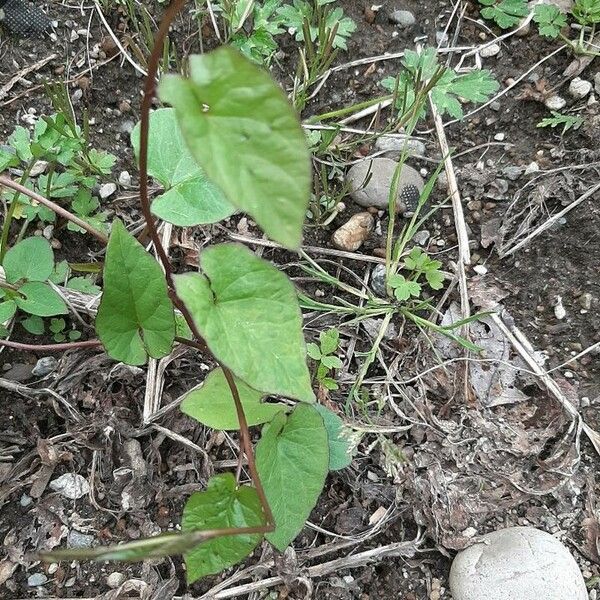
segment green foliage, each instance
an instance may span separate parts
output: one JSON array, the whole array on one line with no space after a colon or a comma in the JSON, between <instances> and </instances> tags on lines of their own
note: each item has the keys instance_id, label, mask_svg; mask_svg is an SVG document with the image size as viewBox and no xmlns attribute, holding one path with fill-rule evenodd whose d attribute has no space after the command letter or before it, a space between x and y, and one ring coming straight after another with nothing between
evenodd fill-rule
<instances>
[{"instance_id":1,"label":"green foliage","mask_svg":"<svg viewBox=\"0 0 600 600\"><path fill-rule=\"evenodd\" d=\"M341 7L330 10L327 6L336 0L318 0L311 2L304 0L293 0L292 4L287 4L278 9L278 14L285 26L294 34L297 41L304 41L305 22L307 22L312 42L318 41L320 30L332 30L337 27L336 33L333 43L333 48L347 49L347 41L356 29L356 23L350 18L345 15Z\"/></svg>"},{"instance_id":2,"label":"green foliage","mask_svg":"<svg viewBox=\"0 0 600 600\"><path fill-rule=\"evenodd\" d=\"M307 344L307 355L317 362L316 380L325 388L331 390L337 390L339 387L335 379L329 376L330 372L334 370L342 368L342 361L334 353L338 350L339 342L339 331L334 328L320 332L319 337L320 344L311 343Z\"/></svg>"},{"instance_id":3,"label":"green foliage","mask_svg":"<svg viewBox=\"0 0 600 600\"><path fill-rule=\"evenodd\" d=\"M35 124L32 132L21 126L16 127L8 139L8 145L14 152L0 151L0 171L9 167L21 168L24 172L22 183L27 187L43 196L68 202L72 211L101 231L106 232L106 213L100 210L98 199L88 200L83 211L82 198L91 198L93 188L100 182L103 177L109 175L117 158L110 153L89 148L89 142L81 130L66 114L60 112L54 115L41 117ZM32 203L29 199L10 190L5 190L1 194L9 203L14 201L18 203L12 218L53 223L56 219L55 214L46 207ZM34 176L29 175L32 171L45 163L44 172ZM69 230L83 232L80 228L69 224Z\"/></svg>"},{"instance_id":4,"label":"green foliage","mask_svg":"<svg viewBox=\"0 0 600 600\"><path fill-rule=\"evenodd\" d=\"M502 29L507 29L518 25L523 18L528 14L527 0L479 0L480 4L484 6L481 10L481 14L484 18L492 20Z\"/></svg>"},{"instance_id":5,"label":"green foliage","mask_svg":"<svg viewBox=\"0 0 600 600\"><path fill-rule=\"evenodd\" d=\"M228 384L222 369L218 368L210 373L200 388L192 390L186 395L181 405L181 411L207 426L217 430L236 430L240 427L235 404ZM287 409L286 405L279 403L263 403L264 394L249 387L242 381L236 378L236 384L247 421L249 426L259 425L268 422L278 413Z\"/></svg>"},{"instance_id":6,"label":"green foliage","mask_svg":"<svg viewBox=\"0 0 600 600\"><path fill-rule=\"evenodd\" d=\"M182 530L186 532L211 530L223 528L233 528L256 527L265 523L261 505L255 489L249 486L237 486L234 475L230 473L213 476L209 481L206 491L193 494L185 505L182 521ZM217 537L205 542L185 554L187 570L187 579L190 584L206 575L218 573L224 569L235 564L250 554L258 544L262 536L258 533Z\"/></svg>"},{"instance_id":7,"label":"green foliage","mask_svg":"<svg viewBox=\"0 0 600 600\"><path fill-rule=\"evenodd\" d=\"M591 26L600 23L600 0L576 0L572 9L572 14L582 26Z\"/></svg>"},{"instance_id":8,"label":"green foliage","mask_svg":"<svg viewBox=\"0 0 600 600\"><path fill-rule=\"evenodd\" d=\"M552 4L538 4L535 8L533 19L538 25L539 34L545 37L555 38L559 36L561 30L567 23L567 18L558 8L558 7Z\"/></svg>"},{"instance_id":9,"label":"green foliage","mask_svg":"<svg viewBox=\"0 0 600 600\"><path fill-rule=\"evenodd\" d=\"M329 452L329 470L332 471L344 469L351 464L356 437L350 428L346 426L341 418L331 410L320 404L315 404L315 408L321 416L328 434Z\"/></svg>"},{"instance_id":10,"label":"green foliage","mask_svg":"<svg viewBox=\"0 0 600 600\"><path fill-rule=\"evenodd\" d=\"M584 120L581 116L575 115L570 115L562 114L556 111L551 111L553 117L547 117L538 123L536 127L541 128L549 127L551 128L562 127L561 135L563 135L571 129L578 130L584 122Z\"/></svg>"},{"instance_id":11,"label":"green foliage","mask_svg":"<svg viewBox=\"0 0 600 600\"><path fill-rule=\"evenodd\" d=\"M439 261L430 259L427 254L418 247L414 247L404 261L405 267L413 272L413 276L416 280L423 274L430 288L434 290L440 290L443 286L444 276L440 269L443 264Z\"/></svg>"},{"instance_id":12,"label":"green foliage","mask_svg":"<svg viewBox=\"0 0 600 600\"><path fill-rule=\"evenodd\" d=\"M398 301L407 301L410 297L418 298L421 293L421 285L415 281L407 280L403 275L395 274L389 277L388 283Z\"/></svg>"},{"instance_id":13,"label":"green foliage","mask_svg":"<svg viewBox=\"0 0 600 600\"><path fill-rule=\"evenodd\" d=\"M307 405L298 405L289 416L279 412L263 429L262 436L256 447L256 464L266 496L274 516L276 528L274 532L266 534L267 540L281 551L293 540L303 527L323 488L329 465L329 450L327 433L322 417L314 407Z\"/></svg>"},{"instance_id":14,"label":"green foliage","mask_svg":"<svg viewBox=\"0 0 600 600\"><path fill-rule=\"evenodd\" d=\"M48 283L54 269L54 257L52 249L48 241L41 237L31 237L20 242L7 251L2 263L4 269L7 282L15 288L2 290L2 296L9 305L4 307L5 313L12 309L13 305L25 312L40 317L54 316L67 313L67 307L63 299Z\"/></svg>"},{"instance_id":15,"label":"green foliage","mask_svg":"<svg viewBox=\"0 0 600 600\"><path fill-rule=\"evenodd\" d=\"M185 79L177 75L165 75L160 85L161 98L175 107L180 127L193 155L213 182L223 191L230 202L249 214L271 238L289 248L296 248L300 242L304 217L308 203L310 184L310 163L304 135L295 115L282 91L265 72L231 48L223 47L210 53L190 57L190 79Z\"/></svg>"},{"instance_id":16,"label":"green foliage","mask_svg":"<svg viewBox=\"0 0 600 600\"><path fill-rule=\"evenodd\" d=\"M4 257L3 266L7 281L14 284L21 280L42 282L48 280L54 268L54 257L52 249L49 243L45 238L39 237L32 237L22 241L9 250Z\"/></svg>"},{"instance_id":17,"label":"green foliage","mask_svg":"<svg viewBox=\"0 0 600 600\"><path fill-rule=\"evenodd\" d=\"M68 341L72 342L81 338L81 332L75 329L67 329L67 324L64 318L52 318L50 321L49 329L55 342L60 343Z\"/></svg>"},{"instance_id":18,"label":"green foliage","mask_svg":"<svg viewBox=\"0 0 600 600\"><path fill-rule=\"evenodd\" d=\"M107 250L104 271L104 290L96 318L96 329L99 337L109 355L113 358L132 365L140 365L145 363L148 355L154 358L159 358L168 354L171 350L175 335L175 323L173 307L169 298L165 279L158 263L125 228L119 220L114 220Z\"/></svg>"},{"instance_id":19,"label":"green foliage","mask_svg":"<svg viewBox=\"0 0 600 600\"><path fill-rule=\"evenodd\" d=\"M200 254L201 274L191 273L175 276L175 289L192 315L201 335L216 358L231 369L237 377L256 390L266 393L277 394L308 402L314 402L305 356L301 316L293 286L287 278L270 264L257 257L243 246L236 244L221 244L208 248Z\"/></svg>"},{"instance_id":20,"label":"green foliage","mask_svg":"<svg viewBox=\"0 0 600 600\"><path fill-rule=\"evenodd\" d=\"M148 164L148 173L163 185L165 192L153 200L152 211L157 217L179 226L191 226L217 222L231 215L235 210L218 188L207 179L206 175L193 158L184 141L177 123L174 108L158 109L150 114L150 126ZM133 129L131 137L136 157L139 153L140 123Z\"/></svg>"},{"instance_id":21,"label":"green foliage","mask_svg":"<svg viewBox=\"0 0 600 600\"><path fill-rule=\"evenodd\" d=\"M488 70L475 70L465 74L458 74L453 69L444 68L437 82L431 90L431 98L441 115L448 114L454 118L460 119L463 115L462 102L470 102L479 103L487 101L489 97L499 89L499 85ZM396 93L396 101L398 108L405 109L414 105L416 97L416 87L419 81L426 81L432 78L440 69L436 48L427 48L419 53L414 51L406 50L403 60L404 70L399 74L399 79L389 77L382 80L381 85L390 91ZM426 113L423 109L422 116Z\"/></svg>"}]
</instances>

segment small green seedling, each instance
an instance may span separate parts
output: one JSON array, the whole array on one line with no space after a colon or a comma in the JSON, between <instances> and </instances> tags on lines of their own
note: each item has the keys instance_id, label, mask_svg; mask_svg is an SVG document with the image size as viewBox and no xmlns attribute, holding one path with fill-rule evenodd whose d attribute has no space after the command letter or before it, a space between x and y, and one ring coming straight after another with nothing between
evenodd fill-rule
<instances>
[{"instance_id":1,"label":"small green seedling","mask_svg":"<svg viewBox=\"0 0 600 600\"><path fill-rule=\"evenodd\" d=\"M75 341L81 338L82 333L75 329L67 329L67 324L64 318L51 318L50 321L49 329L55 342L60 343L67 341Z\"/></svg>"},{"instance_id":2,"label":"small green seedling","mask_svg":"<svg viewBox=\"0 0 600 600\"><path fill-rule=\"evenodd\" d=\"M439 111L441 115L447 114L454 118L459 119L463 117L462 104L466 102L480 103L487 101L489 97L499 89L499 84L488 70L475 70L464 74L460 74L451 69L440 66L435 48L426 48L422 52L406 51L402 63L405 68L396 78L389 77L382 80L381 85L393 93L396 98L396 105L401 112L405 112L408 108L414 105L417 97L417 89L420 83L435 78L435 82L430 91L431 99ZM419 116L424 117L427 110L422 106Z\"/></svg>"},{"instance_id":3,"label":"small green seedling","mask_svg":"<svg viewBox=\"0 0 600 600\"><path fill-rule=\"evenodd\" d=\"M319 336L319 344L311 343L307 343L307 355L317 363L317 368L315 377L318 383L328 390L336 390L340 387L331 375L333 370L342 368L342 360L334 354L338 351L339 343L339 331L334 328L321 332Z\"/></svg>"},{"instance_id":4,"label":"small green seedling","mask_svg":"<svg viewBox=\"0 0 600 600\"><path fill-rule=\"evenodd\" d=\"M570 129L577 130L584 124L584 119L580 116L563 114L552 110L552 117L545 118L537 124L537 128L544 128L548 127L553 128L562 127L561 135L566 134Z\"/></svg>"},{"instance_id":5,"label":"small green seedling","mask_svg":"<svg viewBox=\"0 0 600 600\"><path fill-rule=\"evenodd\" d=\"M25 313L38 317L49 317L68 313L67 306L63 299L51 286L49 282L54 269L54 258L53 251L48 241L41 237L30 237L20 242L11 248L6 254L2 262L7 283L0 287L0 324L13 316L18 309Z\"/></svg>"},{"instance_id":6,"label":"small green seedling","mask_svg":"<svg viewBox=\"0 0 600 600\"><path fill-rule=\"evenodd\" d=\"M481 10L481 15L485 18L494 21L501 29L507 29L518 25L523 18L528 14L527 0L479 0L480 4L484 6Z\"/></svg>"}]
</instances>

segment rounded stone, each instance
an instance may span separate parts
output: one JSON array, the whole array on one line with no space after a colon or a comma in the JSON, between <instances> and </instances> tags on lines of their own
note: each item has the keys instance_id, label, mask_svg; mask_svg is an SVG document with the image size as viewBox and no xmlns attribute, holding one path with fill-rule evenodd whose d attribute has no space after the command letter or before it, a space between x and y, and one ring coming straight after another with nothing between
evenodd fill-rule
<instances>
[{"instance_id":1,"label":"rounded stone","mask_svg":"<svg viewBox=\"0 0 600 600\"><path fill-rule=\"evenodd\" d=\"M554 95L546 99L545 104L546 107L551 110L559 111L566 106L566 100L560 96Z\"/></svg>"},{"instance_id":2,"label":"rounded stone","mask_svg":"<svg viewBox=\"0 0 600 600\"><path fill-rule=\"evenodd\" d=\"M416 18L412 12L405 10L395 10L390 14L390 19L393 23L397 24L402 27L407 28L414 26L416 22Z\"/></svg>"},{"instance_id":3,"label":"rounded stone","mask_svg":"<svg viewBox=\"0 0 600 600\"><path fill-rule=\"evenodd\" d=\"M584 579L574 558L562 543L546 532L530 527L512 527L482 536L480 542L458 553L452 565L449 580L453 600L589 600Z\"/></svg>"},{"instance_id":4,"label":"rounded stone","mask_svg":"<svg viewBox=\"0 0 600 600\"><path fill-rule=\"evenodd\" d=\"M349 170L346 177L352 199L359 205L365 207L375 207L381 210L387 210L388 204L388 195L398 162L387 158L373 158L375 159L361 161L353 165ZM414 210L417 201L424 187L424 181L418 171L405 164L402 168L399 179L396 206L397 212L404 212L408 209Z\"/></svg>"},{"instance_id":5,"label":"rounded stone","mask_svg":"<svg viewBox=\"0 0 600 600\"><path fill-rule=\"evenodd\" d=\"M489 45L488 45L481 49L479 53L482 58L488 58L493 57L499 54L501 50L500 44L494 43Z\"/></svg>"},{"instance_id":6,"label":"rounded stone","mask_svg":"<svg viewBox=\"0 0 600 600\"><path fill-rule=\"evenodd\" d=\"M580 78L576 76L570 83L568 90L570 95L575 99L582 99L589 95L592 90L593 86L591 82Z\"/></svg>"}]
</instances>

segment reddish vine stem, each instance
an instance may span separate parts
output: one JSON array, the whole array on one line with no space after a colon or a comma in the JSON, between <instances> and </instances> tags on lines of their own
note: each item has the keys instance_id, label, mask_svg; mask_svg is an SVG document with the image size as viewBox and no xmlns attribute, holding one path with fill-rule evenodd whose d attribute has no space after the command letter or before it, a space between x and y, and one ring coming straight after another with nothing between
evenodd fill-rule
<instances>
[{"instance_id":1,"label":"reddish vine stem","mask_svg":"<svg viewBox=\"0 0 600 600\"><path fill-rule=\"evenodd\" d=\"M197 348L210 351L185 304L178 296L174 286L172 265L158 233L154 217L151 212L148 190L148 172L147 168L151 106L156 90L156 79L163 46L171 24L185 4L187 0L174 0L169 6L164 14L154 41L154 45L148 63L148 72L144 87L144 94L141 106L139 168L140 170L140 204L146 223L146 227L164 269L170 296L175 305L181 312L197 341ZM230 370L217 360L223 371L229 386L236 409L240 430L240 438L242 449L247 458L249 470L266 519L266 525L257 532L266 533L274 530L274 519L257 470L247 422L234 377ZM223 535L231 535L231 530L223 530Z\"/></svg>"},{"instance_id":2,"label":"reddish vine stem","mask_svg":"<svg viewBox=\"0 0 600 600\"><path fill-rule=\"evenodd\" d=\"M14 190L47 207L60 216L74 223L95 237L105 245L108 243L108 237L96 229L86 222L59 205L18 183L6 176L0 174L0 185Z\"/></svg>"},{"instance_id":3,"label":"reddish vine stem","mask_svg":"<svg viewBox=\"0 0 600 600\"><path fill-rule=\"evenodd\" d=\"M147 167L148 155L151 104L156 92L156 79L163 46L171 24L185 4L186 0L174 0L169 6L164 14L154 41L154 45L148 63L148 72L145 82L143 99L141 105L140 140L139 164L140 174L140 204L146 223L146 228L154 245L165 272L166 279L170 287L173 287L173 272L169 258L161 242L154 217L151 212L148 189L148 171Z\"/></svg>"},{"instance_id":4,"label":"reddish vine stem","mask_svg":"<svg viewBox=\"0 0 600 600\"><path fill-rule=\"evenodd\" d=\"M103 346L99 340L93 339L92 340L73 342L50 344L43 344L39 345L16 342L8 340L0 340L0 346L2 346L25 351L38 351L42 352L63 351L75 349L92 348Z\"/></svg>"}]
</instances>

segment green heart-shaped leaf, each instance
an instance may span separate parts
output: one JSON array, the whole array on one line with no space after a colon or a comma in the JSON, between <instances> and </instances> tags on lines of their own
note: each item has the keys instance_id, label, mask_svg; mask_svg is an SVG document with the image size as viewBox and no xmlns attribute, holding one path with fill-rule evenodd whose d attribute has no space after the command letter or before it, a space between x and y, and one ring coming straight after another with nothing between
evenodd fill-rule
<instances>
[{"instance_id":1,"label":"green heart-shaped leaf","mask_svg":"<svg viewBox=\"0 0 600 600\"><path fill-rule=\"evenodd\" d=\"M306 360L305 344L302 334L302 320L295 291L287 277L267 262L257 257L243 246L236 244L219 244L203 251L199 257L203 274L191 273L174 276L176 292L190 312L200 333L217 359L228 367L249 386L262 392L281 395L308 402L314 402Z\"/></svg>"},{"instance_id":2,"label":"green heart-shaped leaf","mask_svg":"<svg viewBox=\"0 0 600 600\"><path fill-rule=\"evenodd\" d=\"M239 429L237 413L230 389L222 369L220 368L212 371L207 377L200 388L190 391L185 397L181 405L181 410L201 423L216 430L235 430ZM240 380L236 378L236 384L247 422L249 426L259 425L271 420L274 415L286 409L286 405L277 403L266 403L262 402L264 394L253 389Z\"/></svg>"},{"instance_id":3,"label":"green heart-shaped leaf","mask_svg":"<svg viewBox=\"0 0 600 600\"><path fill-rule=\"evenodd\" d=\"M185 143L176 120L175 111L172 107L153 111L150 116L149 144L148 149L148 172L164 186L166 191L152 201L152 212L161 219L179 226L190 226L218 222L234 213L235 209L226 198L222 191L207 178L204 172L192 156ZM140 124L138 123L133 130L130 137L137 157L139 153Z\"/></svg>"},{"instance_id":4,"label":"green heart-shaped leaf","mask_svg":"<svg viewBox=\"0 0 600 600\"><path fill-rule=\"evenodd\" d=\"M18 292L25 297L16 297L15 302L20 309L32 315L43 317L53 316L68 313L68 309L66 304L59 294L48 285L42 282L35 281L27 282L20 286Z\"/></svg>"},{"instance_id":5,"label":"green heart-shaped leaf","mask_svg":"<svg viewBox=\"0 0 600 600\"><path fill-rule=\"evenodd\" d=\"M160 83L160 95L162 100L174 106L183 135L193 155L213 182L223 191L231 203L249 214L271 238L289 248L297 248L300 243L303 223L310 195L310 159L305 137L298 120L283 91L264 70L231 48L222 47L214 51L189 58L190 79L175 75L166 75Z\"/></svg>"},{"instance_id":6,"label":"green heart-shaped leaf","mask_svg":"<svg viewBox=\"0 0 600 600\"><path fill-rule=\"evenodd\" d=\"M175 321L173 307L168 295L166 282L162 271L158 263L125 228L119 220L114 220L106 254L103 278L104 288L96 319L96 328L98 335L108 354L114 359L133 365L145 364L148 355L154 358L159 358L168 354L171 350L175 335Z\"/></svg>"},{"instance_id":7,"label":"green heart-shaped leaf","mask_svg":"<svg viewBox=\"0 0 600 600\"><path fill-rule=\"evenodd\" d=\"M185 505L182 521L183 532L200 531L227 528L257 527L263 525L264 519L261 504L255 489L247 485L237 486L234 475L229 472L210 478L206 491L193 494ZM218 537L202 543L184 555L187 568L187 579L190 584L206 575L218 573L224 569L235 564L250 554L261 540L261 534L243 534Z\"/></svg>"},{"instance_id":8,"label":"green heart-shaped leaf","mask_svg":"<svg viewBox=\"0 0 600 600\"><path fill-rule=\"evenodd\" d=\"M261 438L256 447L256 464L267 499L274 516L276 528L274 532L266 534L268 541L281 551L297 536L315 505L322 491L329 465L329 453L327 432L322 418L313 406L299 404L288 418L282 413L275 416L271 422L264 426Z\"/></svg>"},{"instance_id":9,"label":"green heart-shaped leaf","mask_svg":"<svg viewBox=\"0 0 600 600\"><path fill-rule=\"evenodd\" d=\"M8 250L4 258L3 265L7 281L11 283L14 283L20 280L36 281L40 282L45 281L50 277L54 268L54 258L53 251L49 242L44 237L29 237L20 242Z\"/></svg>"}]
</instances>

